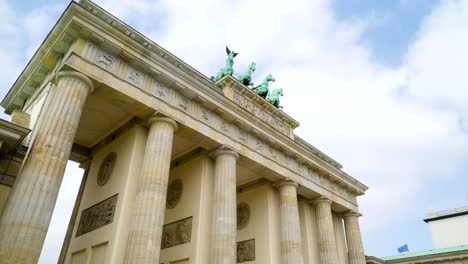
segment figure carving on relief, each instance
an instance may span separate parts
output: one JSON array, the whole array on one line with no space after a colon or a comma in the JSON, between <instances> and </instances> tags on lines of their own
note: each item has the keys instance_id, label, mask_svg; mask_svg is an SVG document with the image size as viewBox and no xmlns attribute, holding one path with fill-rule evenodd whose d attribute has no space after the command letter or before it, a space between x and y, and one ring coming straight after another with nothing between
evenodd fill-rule
<instances>
[{"instance_id":1,"label":"figure carving on relief","mask_svg":"<svg viewBox=\"0 0 468 264\"><path fill-rule=\"evenodd\" d=\"M179 108L180 106L183 110L187 110L188 104L188 99L187 99L183 97L182 97L179 102Z\"/></svg>"},{"instance_id":2,"label":"figure carving on relief","mask_svg":"<svg viewBox=\"0 0 468 264\"><path fill-rule=\"evenodd\" d=\"M237 244L237 261L235 262L240 263L250 261L254 261L255 259L255 241L256 240L252 239L250 240L239 242Z\"/></svg>"},{"instance_id":3,"label":"figure carving on relief","mask_svg":"<svg viewBox=\"0 0 468 264\"><path fill-rule=\"evenodd\" d=\"M166 96L167 88L161 84L157 83L155 83L156 93L159 97L164 97Z\"/></svg>"},{"instance_id":4,"label":"figure carving on relief","mask_svg":"<svg viewBox=\"0 0 468 264\"><path fill-rule=\"evenodd\" d=\"M172 238L170 232L167 232L169 231L163 229L161 244L161 247L162 249L170 247L172 244Z\"/></svg>"},{"instance_id":5,"label":"figure carving on relief","mask_svg":"<svg viewBox=\"0 0 468 264\"><path fill-rule=\"evenodd\" d=\"M221 120L221 130L224 132L228 132L229 130L227 122L225 120Z\"/></svg>"},{"instance_id":6,"label":"figure carving on relief","mask_svg":"<svg viewBox=\"0 0 468 264\"><path fill-rule=\"evenodd\" d=\"M277 157L277 152L275 148L274 150L274 148L270 146L270 154L272 158L276 159Z\"/></svg>"},{"instance_id":7,"label":"figure carving on relief","mask_svg":"<svg viewBox=\"0 0 468 264\"><path fill-rule=\"evenodd\" d=\"M133 81L135 83L140 84L140 74L137 72L133 72L129 75L128 79Z\"/></svg>"},{"instance_id":8,"label":"figure carving on relief","mask_svg":"<svg viewBox=\"0 0 468 264\"><path fill-rule=\"evenodd\" d=\"M247 133L245 131L241 130L239 132L239 138L241 141L246 142L247 140Z\"/></svg>"},{"instance_id":9,"label":"figure carving on relief","mask_svg":"<svg viewBox=\"0 0 468 264\"><path fill-rule=\"evenodd\" d=\"M99 56L97 60L98 63L102 64L105 68L109 69L112 64L114 63L115 59L110 55L105 54L100 56Z\"/></svg>"},{"instance_id":10,"label":"figure carving on relief","mask_svg":"<svg viewBox=\"0 0 468 264\"><path fill-rule=\"evenodd\" d=\"M208 120L209 118L209 114L207 110L202 110L202 117L204 120Z\"/></svg>"},{"instance_id":11,"label":"figure carving on relief","mask_svg":"<svg viewBox=\"0 0 468 264\"><path fill-rule=\"evenodd\" d=\"M101 164L101 166L98 173L97 181L100 186L103 186L107 183L111 176L116 160L116 153L114 152L110 152L105 158Z\"/></svg>"},{"instance_id":12,"label":"figure carving on relief","mask_svg":"<svg viewBox=\"0 0 468 264\"><path fill-rule=\"evenodd\" d=\"M183 222L179 224L176 229L176 239L180 244L190 242L190 239L188 233L188 229L185 222Z\"/></svg>"},{"instance_id":13,"label":"figure carving on relief","mask_svg":"<svg viewBox=\"0 0 468 264\"><path fill-rule=\"evenodd\" d=\"M167 191L166 206L168 208L172 208L176 207L179 202L180 201L183 190L183 185L181 180L179 179L175 179L169 186Z\"/></svg>"}]
</instances>

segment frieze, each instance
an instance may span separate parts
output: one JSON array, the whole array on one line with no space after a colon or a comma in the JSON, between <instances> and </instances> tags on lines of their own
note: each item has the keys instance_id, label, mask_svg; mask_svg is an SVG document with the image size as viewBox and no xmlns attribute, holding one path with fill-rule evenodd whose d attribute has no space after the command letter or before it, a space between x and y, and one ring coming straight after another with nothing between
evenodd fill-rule
<instances>
[{"instance_id":1,"label":"frieze","mask_svg":"<svg viewBox=\"0 0 468 264\"><path fill-rule=\"evenodd\" d=\"M243 108L247 111L251 113L255 116L279 131L289 137L291 134L291 129L281 122L279 122L270 114L266 112L265 113L265 109L261 109L253 102L249 100L240 94L236 92L234 92L233 97L233 101L238 105Z\"/></svg>"},{"instance_id":2,"label":"frieze","mask_svg":"<svg viewBox=\"0 0 468 264\"><path fill-rule=\"evenodd\" d=\"M249 240L237 242L237 263L241 263L249 261L255 261L255 239L251 239Z\"/></svg>"},{"instance_id":3,"label":"frieze","mask_svg":"<svg viewBox=\"0 0 468 264\"><path fill-rule=\"evenodd\" d=\"M77 231L75 236L77 237L92 231L109 224L112 223L117 202L118 194L117 194L93 206L82 211Z\"/></svg>"},{"instance_id":4,"label":"frieze","mask_svg":"<svg viewBox=\"0 0 468 264\"><path fill-rule=\"evenodd\" d=\"M272 160L298 174L317 183L320 182L320 186L326 190L331 191L328 183L329 179L325 179L322 175L311 176L306 174L309 169L306 164L300 164L296 159L281 151L273 148L270 143L263 142L258 136L248 132L237 124L230 123L218 114L195 101L189 99L176 90L160 83L153 78L148 76L149 81L143 83L143 73L135 69L119 57L113 57L111 67L102 61L102 56L110 55L88 41L88 46L85 50L84 55L88 59L104 69L118 75L123 79L132 83L135 81L129 80L128 72L137 72L141 73L141 85L135 85L176 108L189 114L193 117L233 139L237 139L241 143ZM271 121L276 119L270 114L260 109L250 101L235 92L233 100L247 110L284 133L288 134L288 127L284 122ZM351 202L353 197L346 189L346 195L340 194L341 197Z\"/></svg>"},{"instance_id":5,"label":"frieze","mask_svg":"<svg viewBox=\"0 0 468 264\"><path fill-rule=\"evenodd\" d=\"M163 228L161 244L161 249L163 249L191 242L192 220L192 216L184 219L171 223L164 225Z\"/></svg>"}]
</instances>

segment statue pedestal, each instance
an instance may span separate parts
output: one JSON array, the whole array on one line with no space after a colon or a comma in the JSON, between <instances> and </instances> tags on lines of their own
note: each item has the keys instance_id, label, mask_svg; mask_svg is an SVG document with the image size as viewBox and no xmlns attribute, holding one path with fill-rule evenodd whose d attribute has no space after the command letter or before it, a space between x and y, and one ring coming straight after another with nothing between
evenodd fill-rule
<instances>
[{"instance_id":1,"label":"statue pedestal","mask_svg":"<svg viewBox=\"0 0 468 264\"><path fill-rule=\"evenodd\" d=\"M244 85L232 76L225 76L216 83L222 90L224 95L238 105L262 120L264 122L268 124L275 129L289 137L294 139L294 129L299 126L298 122L271 104L251 90L250 88Z\"/></svg>"}]
</instances>

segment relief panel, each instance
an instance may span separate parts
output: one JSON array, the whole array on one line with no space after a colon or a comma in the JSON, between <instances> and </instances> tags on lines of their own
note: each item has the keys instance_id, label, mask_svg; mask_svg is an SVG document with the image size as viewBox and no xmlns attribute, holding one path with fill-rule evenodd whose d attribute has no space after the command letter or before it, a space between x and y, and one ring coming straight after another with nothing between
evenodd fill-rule
<instances>
[{"instance_id":1,"label":"relief panel","mask_svg":"<svg viewBox=\"0 0 468 264\"><path fill-rule=\"evenodd\" d=\"M92 231L109 224L112 223L117 202L118 194L117 194L87 209L83 210L80 219L77 231L75 236L77 237Z\"/></svg>"},{"instance_id":2,"label":"relief panel","mask_svg":"<svg viewBox=\"0 0 468 264\"><path fill-rule=\"evenodd\" d=\"M237 242L237 263L241 263L249 261L255 261L255 239L251 239L249 240Z\"/></svg>"},{"instance_id":3,"label":"relief panel","mask_svg":"<svg viewBox=\"0 0 468 264\"><path fill-rule=\"evenodd\" d=\"M164 225L162 234L161 249L167 248L190 242L191 241L192 221L192 216L184 219L171 223Z\"/></svg>"}]
</instances>

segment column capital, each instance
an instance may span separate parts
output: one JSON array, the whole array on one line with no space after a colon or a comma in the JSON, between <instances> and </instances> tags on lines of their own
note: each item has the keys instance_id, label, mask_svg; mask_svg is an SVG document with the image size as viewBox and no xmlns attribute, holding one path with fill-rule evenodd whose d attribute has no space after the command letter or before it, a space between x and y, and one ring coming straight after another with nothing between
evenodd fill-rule
<instances>
[{"instance_id":1,"label":"column capital","mask_svg":"<svg viewBox=\"0 0 468 264\"><path fill-rule=\"evenodd\" d=\"M315 205L322 203L326 203L330 205L332 204L332 201L328 198L324 196L321 196L321 197L311 200L310 202Z\"/></svg>"},{"instance_id":2,"label":"column capital","mask_svg":"<svg viewBox=\"0 0 468 264\"><path fill-rule=\"evenodd\" d=\"M65 70L66 71L61 71L57 73L55 77L55 81L58 82L61 78L68 77L75 78L80 80L85 83L87 87L90 90L87 92L92 93L94 90L94 84L90 78L83 74L79 72L75 71Z\"/></svg>"},{"instance_id":3,"label":"column capital","mask_svg":"<svg viewBox=\"0 0 468 264\"><path fill-rule=\"evenodd\" d=\"M148 122L149 125L151 125L155 123L162 122L170 124L174 129L174 133L175 132L178 130L178 126L176 122L173 119L165 117L153 116L149 118L147 122Z\"/></svg>"},{"instance_id":4,"label":"column capital","mask_svg":"<svg viewBox=\"0 0 468 264\"><path fill-rule=\"evenodd\" d=\"M274 186L278 188L279 188L283 186L292 186L296 188L294 189L297 189L299 185L299 184L288 178L282 180L280 180L274 183Z\"/></svg>"},{"instance_id":5,"label":"column capital","mask_svg":"<svg viewBox=\"0 0 468 264\"><path fill-rule=\"evenodd\" d=\"M344 213L343 214L344 219L346 217L359 217L363 215L359 212L354 210L350 210L348 211Z\"/></svg>"},{"instance_id":6,"label":"column capital","mask_svg":"<svg viewBox=\"0 0 468 264\"><path fill-rule=\"evenodd\" d=\"M215 158L221 155L231 155L235 157L237 159L239 158L239 154L230 148L230 147L224 145L212 151L209 155L213 158Z\"/></svg>"}]
</instances>

